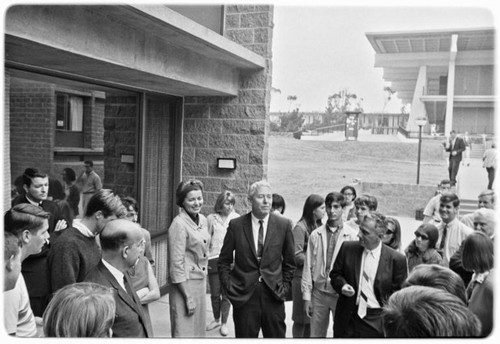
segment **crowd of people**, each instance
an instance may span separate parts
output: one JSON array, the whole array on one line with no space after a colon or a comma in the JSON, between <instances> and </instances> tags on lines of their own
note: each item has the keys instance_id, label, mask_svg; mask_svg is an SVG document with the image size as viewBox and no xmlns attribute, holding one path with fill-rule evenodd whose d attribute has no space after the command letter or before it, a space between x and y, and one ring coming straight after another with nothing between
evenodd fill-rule
<instances>
[{"instance_id":1,"label":"crowd of people","mask_svg":"<svg viewBox=\"0 0 500 344\"><path fill-rule=\"evenodd\" d=\"M221 336L228 336L229 311L232 306L235 337L240 338L285 338L285 301L293 301L293 338L326 337L332 318L334 338L433 337L484 337L490 334L493 324L493 244L495 228L495 196L492 190L481 192L478 198L478 209L471 215L459 217L460 199L451 190L453 183L448 180L442 181L436 196L429 201L423 223L415 229L414 238L407 247L401 247L402 228L397 219L378 212L378 199L370 194L357 195L355 187L348 185L325 196L311 194L305 200L302 214L297 223L284 216L285 202L266 181L255 182L248 189L248 199L251 209L246 215L235 213L236 195L227 189L221 191L209 216L202 215L205 187L200 180L190 179L179 184L176 190L176 204L180 209L168 228L168 265L171 287L169 295L171 337L206 337L206 332L219 328ZM90 195L80 215L70 199L76 199L75 173L64 169L65 195L61 202L70 203L70 216L65 216L61 205L48 199L51 188L47 174L30 167L23 175L23 194L17 196L4 216L5 239L4 318L8 334L24 337L38 336L37 327L48 337L154 337L148 305L161 297L155 275L150 233L139 224L139 207L135 198L119 195L101 186L86 190ZM207 283L210 289L213 320L207 319ZM86 163L86 181L93 181L91 164Z\"/></svg>"}]
</instances>

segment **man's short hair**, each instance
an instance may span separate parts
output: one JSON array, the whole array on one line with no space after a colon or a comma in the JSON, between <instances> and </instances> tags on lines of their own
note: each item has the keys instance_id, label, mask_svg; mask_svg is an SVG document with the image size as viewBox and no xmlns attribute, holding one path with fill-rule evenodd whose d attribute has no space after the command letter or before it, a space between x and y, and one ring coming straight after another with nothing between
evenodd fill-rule
<instances>
[{"instance_id":1,"label":"man's short hair","mask_svg":"<svg viewBox=\"0 0 500 344\"><path fill-rule=\"evenodd\" d=\"M443 184L447 184L451 185L451 181L448 179L443 179L439 184L439 186L442 186Z\"/></svg>"},{"instance_id":2,"label":"man's short hair","mask_svg":"<svg viewBox=\"0 0 500 344\"><path fill-rule=\"evenodd\" d=\"M254 182L249 188L248 193L248 198L251 199L252 199L255 194L256 194L258 189L261 187L266 187L270 189L271 189L271 185L266 181L265 180L261 180L261 181Z\"/></svg>"},{"instance_id":3,"label":"man's short hair","mask_svg":"<svg viewBox=\"0 0 500 344\"><path fill-rule=\"evenodd\" d=\"M346 205L346 203L344 195L340 192L330 192L325 198L325 204L327 207L331 206L331 204L335 202L339 203L342 207L343 209Z\"/></svg>"},{"instance_id":4,"label":"man's short hair","mask_svg":"<svg viewBox=\"0 0 500 344\"><path fill-rule=\"evenodd\" d=\"M456 209L460 204L460 200L456 194L451 192L446 192L442 194L440 198L440 203L442 203L446 204L452 202L453 205Z\"/></svg>"},{"instance_id":5,"label":"man's short hair","mask_svg":"<svg viewBox=\"0 0 500 344\"><path fill-rule=\"evenodd\" d=\"M420 264L415 267L404 282L403 281L402 288L415 285L431 287L444 290L458 297L466 306L467 302L466 289L462 278L457 273L446 267L436 264Z\"/></svg>"},{"instance_id":6,"label":"man's short hair","mask_svg":"<svg viewBox=\"0 0 500 344\"><path fill-rule=\"evenodd\" d=\"M4 232L4 262L6 262L9 258L14 257L18 254L20 254L20 249L22 245L22 243L19 239L19 237L14 234L10 232Z\"/></svg>"},{"instance_id":7,"label":"man's short hair","mask_svg":"<svg viewBox=\"0 0 500 344\"><path fill-rule=\"evenodd\" d=\"M50 214L39 207L28 203L21 203L16 205L7 211L4 216L4 225L5 231L12 233L19 238L24 230L28 230L32 233L36 233L43 225L45 220L49 220Z\"/></svg>"},{"instance_id":8,"label":"man's short hair","mask_svg":"<svg viewBox=\"0 0 500 344\"><path fill-rule=\"evenodd\" d=\"M94 194L90 199L86 209L85 210L85 217L89 217L93 215L100 210L105 218L115 214L118 217L124 217L127 212L119 196L115 195L112 190L108 189L101 189Z\"/></svg>"},{"instance_id":9,"label":"man's short hair","mask_svg":"<svg viewBox=\"0 0 500 344\"><path fill-rule=\"evenodd\" d=\"M125 197L121 197L122 202L128 212L128 208L131 207L135 210L133 211L139 212L139 207L138 203L136 199L130 196L123 196Z\"/></svg>"},{"instance_id":10,"label":"man's short hair","mask_svg":"<svg viewBox=\"0 0 500 344\"><path fill-rule=\"evenodd\" d=\"M448 337L478 337L481 333L481 322L473 312L457 297L443 290L424 286L411 286L397 291L391 295L383 309L382 317L385 336L389 338L425 338Z\"/></svg>"},{"instance_id":11,"label":"man's short hair","mask_svg":"<svg viewBox=\"0 0 500 344\"><path fill-rule=\"evenodd\" d=\"M88 160L84 161L85 166L86 165L90 165L88 166L93 167L93 161L89 160Z\"/></svg>"},{"instance_id":12,"label":"man's short hair","mask_svg":"<svg viewBox=\"0 0 500 344\"><path fill-rule=\"evenodd\" d=\"M364 205L368 207L370 211L374 211L377 210L378 204L376 197L369 194L363 194L356 198L354 202L354 203L356 207L362 206Z\"/></svg>"},{"instance_id":13,"label":"man's short hair","mask_svg":"<svg viewBox=\"0 0 500 344\"><path fill-rule=\"evenodd\" d=\"M377 233L379 237L382 237L385 232L386 232L387 228L387 221L385 215L377 211L370 211L369 213L364 216L361 222L362 223L366 221L370 220L375 222L375 228Z\"/></svg>"},{"instance_id":14,"label":"man's short hair","mask_svg":"<svg viewBox=\"0 0 500 344\"><path fill-rule=\"evenodd\" d=\"M22 177L23 181L23 185L25 185L28 187L30 187L34 178L48 178L48 175L38 169L34 168L26 168L24 172Z\"/></svg>"},{"instance_id":15,"label":"man's short hair","mask_svg":"<svg viewBox=\"0 0 500 344\"><path fill-rule=\"evenodd\" d=\"M478 198L485 196L491 196L491 200L494 205L495 201L495 194L494 190L487 189L487 190L482 191L478 196Z\"/></svg>"},{"instance_id":16,"label":"man's short hair","mask_svg":"<svg viewBox=\"0 0 500 344\"><path fill-rule=\"evenodd\" d=\"M491 228L496 228L496 211L492 209L484 208L480 208L476 210L475 210L473 214L473 221L475 220L476 216L482 216L488 223Z\"/></svg>"}]
</instances>

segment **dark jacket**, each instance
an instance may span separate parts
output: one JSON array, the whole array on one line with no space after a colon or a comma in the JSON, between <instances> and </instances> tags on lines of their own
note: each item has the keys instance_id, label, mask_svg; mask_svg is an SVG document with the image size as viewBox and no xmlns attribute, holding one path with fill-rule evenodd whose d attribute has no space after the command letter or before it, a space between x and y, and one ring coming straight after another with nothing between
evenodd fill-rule
<instances>
[{"instance_id":1,"label":"dark jacket","mask_svg":"<svg viewBox=\"0 0 500 344\"><path fill-rule=\"evenodd\" d=\"M133 288L130 288L128 293L122 288L111 273L105 266L101 260L98 265L85 277L85 281L92 282L108 287L113 288L115 292L114 295L116 305L115 316L115 320L112 329L113 333L113 337L126 337L131 338L148 337L152 337L152 326L148 319L144 316L141 304L139 299ZM125 278L128 282L129 286L133 286L127 273L125 273Z\"/></svg>"},{"instance_id":2,"label":"dark jacket","mask_svg":"<svg viewBox=\"0 0 500 344\"><path fill-rule=\"evenodd\" d=\"M294 241L290 221L282 216L270 214L260 265L258 261L253 236L251 218L251 212L230 221L219 258L218 267L221 283L234 307L242 306L249 300L258 284L260 275L277 300L285 301L286 293L290 288L295 266ZM234 268L230 268L234 261Z\"/></svg>"}]
</instances>

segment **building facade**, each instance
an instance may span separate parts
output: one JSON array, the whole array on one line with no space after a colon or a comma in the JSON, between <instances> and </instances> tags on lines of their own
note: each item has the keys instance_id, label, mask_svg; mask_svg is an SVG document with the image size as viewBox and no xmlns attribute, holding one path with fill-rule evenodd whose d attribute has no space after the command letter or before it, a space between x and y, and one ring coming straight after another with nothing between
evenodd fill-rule
<instances>
[{"instance_id":1,"label":"building facade","mask_svg":"<svg viewBox=\"0 0 500 344\"><path fill-rule=\"evenodd\" d=\"M366 36L375 51L375 67L383 68L383 78L392 83L391 87L404 103L411 103L411 112L405 129L413 136L418 134L418 126L415 122L416 118L427 117L427 124L423 129L427 134L434 130L437 134L448 135L452 129L460 133L467 131L473 135L494 135L495 71L495 33L493 28L400 32L367 33Z\"/></svg>"},{"instance_id":2,"label":"building facade","mask_svg":"<svg viewBox=\"0 0 500 344\"><path fill-rule=\"evenodd\" d=\"M59 171L70 166L78 173L83 170L83 160L94 160L105 188L113 189L116 193L136 197L141 205L140 222L152 233L157 276L161 286L168 285L167 229L178 210L175 204L175 188L180 181L189 178L199 178L205 185L203 213L210 213L218 194L223 190L232 190L237 196L237 211L243 212L250 208L246 198L248 185L267 176L267 161L270 91L271 87L273 7L266 5L241 5L177 6L133 4L128 5L14 5L5 14L4 157L4 211L10 207L10 190L15 178L28 167L37 167L60 180ZM217 158L237 159L236 169L219 169Z\"/></svg>"}]
</instances>

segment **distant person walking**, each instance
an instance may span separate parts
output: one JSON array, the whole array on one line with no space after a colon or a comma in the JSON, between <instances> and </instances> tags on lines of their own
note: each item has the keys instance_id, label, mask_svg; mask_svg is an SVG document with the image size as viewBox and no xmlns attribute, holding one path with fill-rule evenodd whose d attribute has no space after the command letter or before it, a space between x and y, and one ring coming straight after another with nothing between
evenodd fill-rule
<instances>
[{"instance_id":1,"label":"distant person walking","mask_svg":"<svg viewBox=\"0 0 500 344\"><path fill-rule=\"evenodd\" d=\"M76 184L76 174L74 170L70 168L65 168L61 174L62 178L64 182L64 192L66 196L66 200L71 207L74 213L74 217L77 217L79 215L79 211L78 206L80 202L80 192L78 187Z\"/></svg>"},{"instance_id":2,"label":"distant person walking","mask_svg":"<svg viewBox=\"0 0 500 344\"><path fill-rule=\"evenodd\" d=\"M491 148L486 150L482 158L483 162L483 167L487 169L486 170L488 175L488 186L487 188L491 190L495 178L495 174L497 155L496 146L493 142Z\"/></svg>"},{"instance_id":3,"label":"distant person walking","mask_svg":"<svg viewBox=\"0 0 500 344\"><path fill-rule=\"evenodd\" d=\"M465 145L465 159L462 163L462 165L467 164L465 165L470 166L470 162L471 144L471 138L468 132L466 131L463 136L463 140Z\"/></svg>"},{"instance_id":4,"label":"distant person walking","mask_svg":"<svg viewBox=\"0 0 500 344\"><path fill-rule=\"evenodd\" d=\"M444 145L445 151L450 153L449 156L449 164L448 169L449 173L449 177L452 186L456 186L456 179L462 158L462 152L465 151L465 144L462 138L458 137L454 129L450 133L449 140L443 143Z\"/></svg>"},{"instance_id":5,"label":"distant person walking","mask_svg":"<svg viewBox=\"0 0 500 344\"><path fill-rule=\"evenodd\" d=\"M94 194L102 188L102 183L100 178L98 174L94 170L93 165L93 161L88 160L84 162L85 169L77 179L77 183L81 185L82 201L82 205L83 213L85 213L85 210L90 199Z\"/></svg>"}]
</instances>

